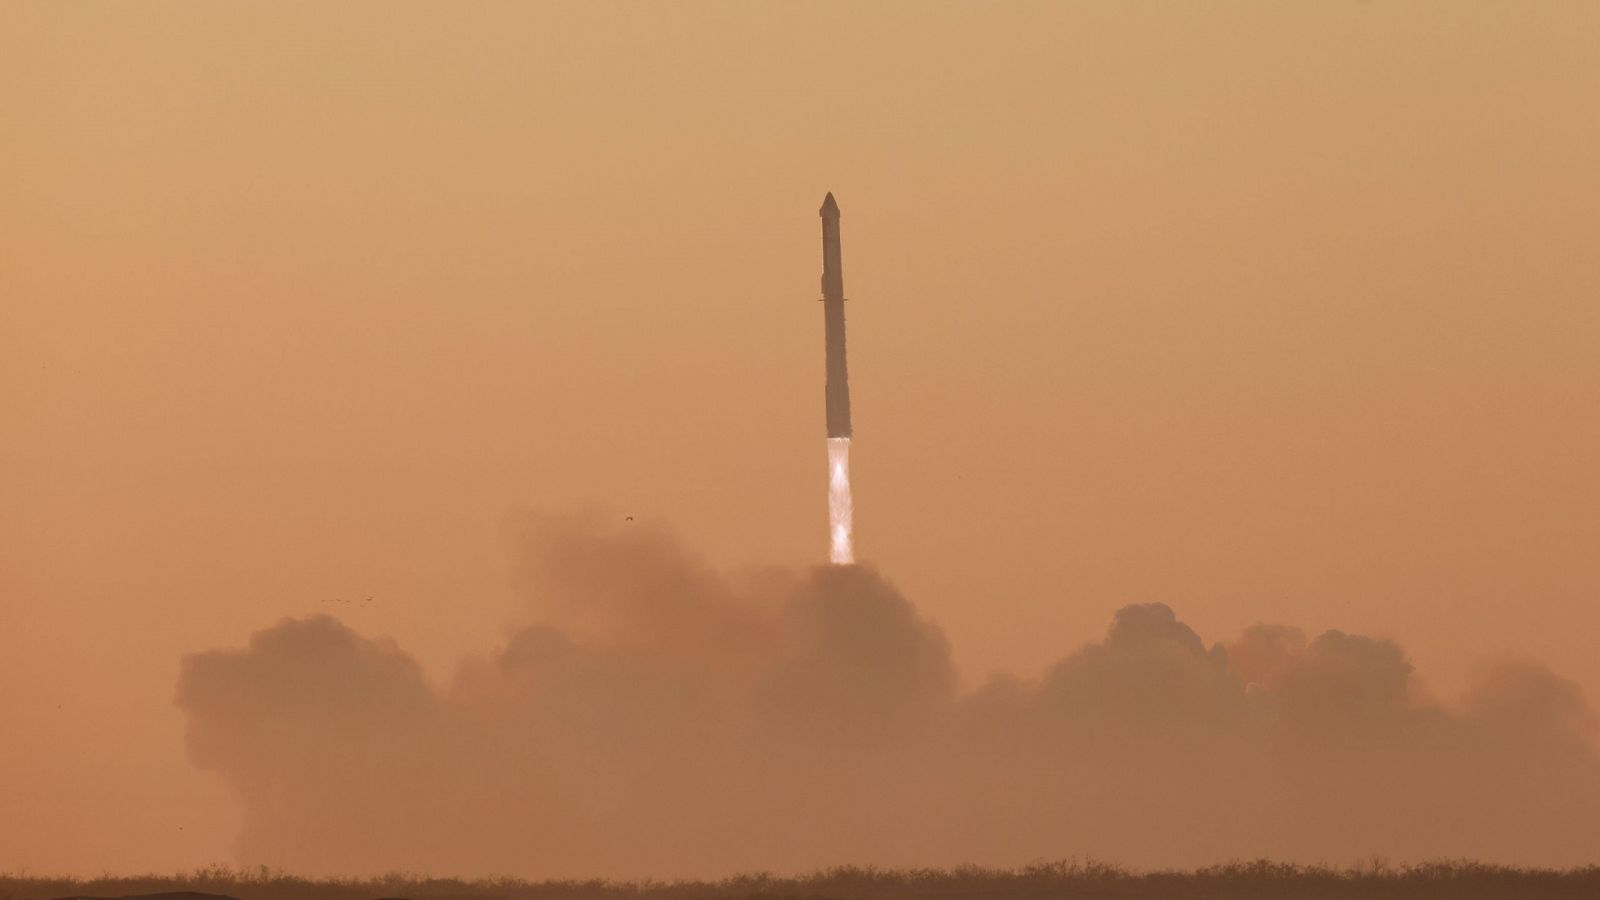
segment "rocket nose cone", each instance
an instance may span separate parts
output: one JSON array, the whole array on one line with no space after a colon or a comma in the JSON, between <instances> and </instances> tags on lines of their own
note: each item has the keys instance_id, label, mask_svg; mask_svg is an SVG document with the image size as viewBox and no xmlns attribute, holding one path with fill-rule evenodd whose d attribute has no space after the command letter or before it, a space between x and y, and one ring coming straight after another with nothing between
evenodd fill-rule
<instances>
[{"instance_id":1,"label":"rocket nose cone","mask_svg":"<svg viewBox=\"0 0 1600 900\"><path fill-rule=\"evenodd\" d=\"M819 211L821 216L828 217L839 217L839 208L831 192L828 192L822 206Z\"/></svg>"}]
</instances>

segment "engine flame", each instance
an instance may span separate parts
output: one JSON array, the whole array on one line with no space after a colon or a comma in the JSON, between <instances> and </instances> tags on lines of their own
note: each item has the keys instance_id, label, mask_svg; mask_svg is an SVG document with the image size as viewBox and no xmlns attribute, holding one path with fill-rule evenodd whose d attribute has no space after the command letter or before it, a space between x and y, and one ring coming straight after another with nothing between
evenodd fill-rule
<instances>
[{"instance_id":1,"label":"engine flame","mask_svg":"<svg viewBox=\"0 0 1600 900\"><path fill-rule=\"evenodd\" d=\"M853 504L849 474L849 456L850 438L828 438L829 477L830 553L830 562L837 565L848 565L854 562L852 533L853 527Z\"/></svg>"}]
</instances>

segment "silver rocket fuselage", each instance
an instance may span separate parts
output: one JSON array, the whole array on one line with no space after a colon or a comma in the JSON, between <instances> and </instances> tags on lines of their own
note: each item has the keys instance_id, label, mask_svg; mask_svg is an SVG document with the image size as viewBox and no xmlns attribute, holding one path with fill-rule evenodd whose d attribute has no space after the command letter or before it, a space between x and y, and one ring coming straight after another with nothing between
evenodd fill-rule
<instances>
[{"instance_id":1,"label":"silver rocket fuselage","mask_svg":"<svg viewBox=\"0 0 1600 900\"><path fill-rule=\"evenodd\" d=\"M844 294L842 285L839 208L829 192L821 209L823 244L823 272L821 283L824 307L826 364L826 417L829 438L849 438L852 434L845 335Z\"/></svg>"}]
</instances>

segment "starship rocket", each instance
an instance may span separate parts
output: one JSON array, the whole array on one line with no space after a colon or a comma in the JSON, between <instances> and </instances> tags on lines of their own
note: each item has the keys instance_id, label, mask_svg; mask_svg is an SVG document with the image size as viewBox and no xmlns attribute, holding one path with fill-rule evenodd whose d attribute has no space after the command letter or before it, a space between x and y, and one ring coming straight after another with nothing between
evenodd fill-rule
<instances>
[{"instance_id":1,"label":"starship rocket","mask_svg":"<svg viewBox=\"0 0 1600 900\"><path fill-rule=\"evenodd\" d=\"M840 209L830 191L826 197L820 210L822 223L823 267L821 283L824 307L826 364L826 418L829 438L850 438L852 433L845 336L844 296L841 267L840 228Z\"/></svg>"}]
</instances>

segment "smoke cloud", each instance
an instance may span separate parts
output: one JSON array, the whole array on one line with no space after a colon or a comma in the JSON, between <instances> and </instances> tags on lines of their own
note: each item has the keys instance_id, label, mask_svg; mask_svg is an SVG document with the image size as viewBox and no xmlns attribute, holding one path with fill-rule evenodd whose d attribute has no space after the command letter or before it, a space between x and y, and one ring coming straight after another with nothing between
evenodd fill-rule
<instances>
[{"instance_id":1,"label":"smoke cloud","mask_svg":"<svg viewBox=\"0 0 1600 900\"><path fill-rule=\"evenodd\" d=\"M390 641L359 635L329 616L285 620L252 636L246 647L187 656L177 688L193 762L226 778L244 806L240 861L314 874L407 871L538 876L683 876L838 865L1015 864L1087 854L1138 865L1194 865L1247 856L1341 863L1376 854L1408 860L1446 856L1557 866L1591 861L1600 822L1600 762L1593 740L1594 715L1576 686L1530 662L1489 665L1457 705L1421 698L1402 648L1391 641L1333 631L1312 638L1288 625L1258 625L1211 645L1162 603L1120 608L1103 638L1072 650L1036 681L1003 676L963 691L944 635L880 574L862 565L731 575L711 570L664 532L644 528L610 531L581 519L529 518L523 532L527 563L520 576L541 617L486 656L464 662L444 685L431 685L414 659Z\"/></svg>"}]
</instances>

